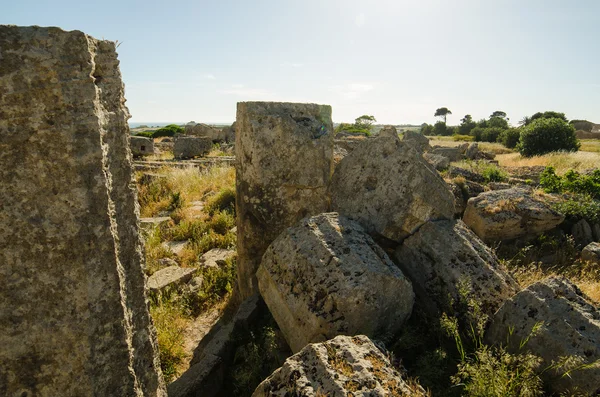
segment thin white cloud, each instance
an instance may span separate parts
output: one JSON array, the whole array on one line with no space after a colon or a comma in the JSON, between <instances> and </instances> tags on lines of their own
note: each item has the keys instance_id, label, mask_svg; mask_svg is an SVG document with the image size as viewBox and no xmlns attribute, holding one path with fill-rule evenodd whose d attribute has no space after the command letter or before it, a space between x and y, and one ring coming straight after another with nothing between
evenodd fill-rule
<instances>
[{"instance_id":1,"label":"thin white cloud","mask_svg":"<svg viewBox=\"0 0 600 397\"><path fill-rule=\"evenodd\" d=\"M368 92L373 90L376 87L370 83L360 83L356 82L343 85L338 85L330 87L331 91L335 92L343 98L349 100L356 99Z\"/></svg>"},{"instance_id":2,"label":"thin white cloud","mask_svg":"<svg viewBox=\"0 0 600 397\"><path fill-rule=\"evenodd\" d=\"M356 15L355 19L355 23L357 27L361 27L365 25L366 20L365 15L364 13L359 13L361 14Z\"/></svg>"},{"instance_id":3,"label":"thin white cloud","mask_svg":"<svg viewBox=\"0 0 600 397\"><path fill-rule=\"evenodd\" d=\"M240 97L258 99L262 99L274 97L274 93L268 90L259 88L250 88L245 86L241 84L235 84L230 86L230 88L219 90L220 93L228 95L232 95Z\"/></svg>"},{"instance_id":4,"label":"thin white cloud","mask_svg":"<svg viewBox=\"0 0 600 397\"><path fill-rule=\"evenodd\" d=\"M210 80L214 80L217 78L212 74L205 74L202 76L206 79Z\"/></svg>"},{"instance_id":5,"label":"thin white cloud","mask_svg":"<svg viewBox=\"0 0 600 397\"><path fill-rule=\"evenodd\" d=\"M285 63L281 63L280 66L286 68L300 68L304 66L305 65L301 63L289 62L283 62Z\"/></svg>"}]
</instances>

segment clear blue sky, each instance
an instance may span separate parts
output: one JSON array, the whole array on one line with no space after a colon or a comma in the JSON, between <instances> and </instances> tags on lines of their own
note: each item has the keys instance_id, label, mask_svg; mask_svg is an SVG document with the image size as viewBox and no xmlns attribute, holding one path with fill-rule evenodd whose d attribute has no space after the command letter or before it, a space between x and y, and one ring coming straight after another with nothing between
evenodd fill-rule
<instances>
[{"instance_id":1,"label":"clear blue sky","mask_svg":"<svg viewBox=\"0 0 600 397\"><path fill-rule=\"evenodd\" d=\"M0 0L0 24L58 26L66 30L81 30L95 37L120 41L118 50L132 121L170 121L231 122L235 120L236 102L250 100L313 102L333 105L333 121L350 121L363 114L373 114L381 123L411 123L434 122L434 109L444 106L450 108L449 124L458 124L461 117L469 113L476 119L487 117L495 110L506 111L512 123L537 111L552 110L565 112L569 119L588 119L600 124L600 0L457 0L453 1L401 0L284 0L142 1Z\"/></svg>"}]
</instances>

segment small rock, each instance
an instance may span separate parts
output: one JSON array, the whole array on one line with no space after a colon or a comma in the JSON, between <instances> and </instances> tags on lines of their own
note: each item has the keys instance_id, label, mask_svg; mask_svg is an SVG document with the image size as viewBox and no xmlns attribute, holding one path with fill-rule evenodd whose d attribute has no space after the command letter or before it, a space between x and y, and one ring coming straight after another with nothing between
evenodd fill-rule
<instances>
[{"instance_id":1,"label":"small rock","mask_svg":"<svg viewBox=\"0 0 600 397\"><path fill-rule=\"evenodd\" d=\"M408 130L403 133L402 141L409 144L419 152L422 153L427 151L431 149L428 138L422 134L414 131Z\"/></svg>"},{"instance_id":2,"label":"small rock","mask_svg":"<svg viewBox=\"0 0 600 397\"><path fill-rule=\"evenodd\" d=\"M161 245L165 248L174 254L178 256L180 256L182 253L187 244L187 241L172 241L168 242L165 242Z\"/></svg>"},{"instance_id":3,"label":"small rock","mask_svg":"<svg viewBox=\"0 0 600 397\"><path fill-rule=\"evenodd\" d=\"M308 397L331 396L425 396L425 390L417 385L409 387L402 378L400 373L392 366L388 359L370 339L362 334L357 336L340 336L325 342L308 345L298 353L287 359L284 364L258 386L251 397L273 397L296 396Z\"/></svg>"},{"instance_id":4,"label":"small rock","mask_svg":"<svg viewBox=\"0 0 600 397\"><path fill-rule=\"evenodd\" d=\"M174 266L178 266L178 263L174 260L170 258L161 258L163 259L158 259L158 261L157 261L161 267L167 267Z\"/></svg>"},{"instance_id":5,"label":"small rock","mask_svg":"<svg viewBox=\"0 0 600 397\"><path fill-rule=\"evenodd\" d=\"M594 237L594 241L599 242L600 242L600 224L598 223L596 223L592 225L592 232Z\"/></svg>"},{"instance_id":6,"label":"small rock","mask_svg":"<svg viewBox=\"0 0 600 397\"><path fill-rule=\"evenodd\" d=\"M471 143L468 147L465 153L465 157L472 160L477 159L479 154L479 148L478 143Z\"/></svg>"},{"instance_id":7,"label":"small rock","mask_svg":"<svg viewBox=\"0 0 600 397\"><path fill-rule=\"evenodd\" d=\"M166 268L159 270L150 276L147 283L148 289L151 294L155 294L160 292L164 292L168 289L177 287L190 281L197 269L187 268L182 268L178 266L171 266Z\"/></svg>"},{"instance_id":8,"label":"small rock","mask_svg":"<svg viewBox=\"0 0 600 397\"><path fill-rule=\"evenodd\" d=\"M203 254L200 258L200 263L205 267L213 267L217 268L226 265L225 261L230 258L236 255L236 251L227 249L215 248Z\"/></svg>"},{"instance_id":9,"label":"small rock","mask_svg":"<svg viewBox=\"0 0 600 397\"><path fill-rule=\"evenodd\" d=\"M443 156L447 158L452 162L459 161L462 159L464 151L463 152L462 147L434 147L429 153Z\"/></svg>"},{"instance_id":10,"label":"small rock","mask_svg":"<svg viewBox=\"0 0 600 397\"><path fill-rule=\"evenodd\" d=\"M590 243L594 241L592 230L589 224L585 219L581 219L576 223L572 226L571 233L575 241L575 244L579 247L585 247Z\"/></svg>"},{"instance_id":11,"label":"small rock","mask_svg":"<svg viewBox=\"0 0 600 397\"><path fill-rule=\"evenodd\" d=\"M491 182L487 185L490 190L503 190L512 188L512 185L508 183L496 182Z\"/></svg>"},{"instance_id":12,"label":"small rock","mask_svg":"<svg viewBox=\"0 0 600 397\"><path fill-rule=\"evenodd\" d=\"M160 225L168 223L171 219L170 217L153 217L149 218L140 218L140 227L143 229L147 230L151 230L156 227L160 226Z\"/></svg>"},{"instance_id":13,"label":"small rock","mask_svg":"<svg viewBox=\"0 0 600 397\"><path fill-rule=\"evenodd\" d=\"M588 261L593 263L600 264L600 243L596 242L593 242L589 244L582 250L581 258L585 261Z\"/></svg>"},{"instance_id":14,"label":"small rock","mask_svg":"<svg viewBox=\"0 0 600 397\"><path fill-rule=\"evenodd\" d=\"M485 192L469 200L463 218L464 222L483 240L487 242L509 240L526 236L535 236L552 229L564 221L564 216L555 211L549 204L550 199L544 194L536 194L528 190L519 188Z\"/></svg>"},{"instance_id":15,"label":"small rock","mask_svg":"<svg viewBox=\"0 0 600 397\"><path fill-rule=\"evenodd\" d=\"M209 153L212 148L212 139L207 137L178 136L175 141L173 151L175 159L188 159L205 155Z\"/></svg>"},{"instance_id":16,"label":"small rock","mask_svg":"<svg viewBox=\"0 0 600 397\"><path fill-rule=\"evenodd\" d=\"M592 363L600 358L600 310L589 302L577 287L564 278L554 277L534 283L508 300L504 304L493 317L485 338L490 343L508 344L509 351L516 352L528 351L544 359L541 368L546 368L563 357L574 356L578 357L585 363ZM567 377L556 372L556 368L543 372L542 377L551 390L558 394L577 387L578 391L592 395L600 392L600 365L596 365L572 371ZM530 335L533 328L539 323L543 324L536 334ZM529 338L523 349L519 349L520 343Z\"/></svg>"},{"instance_id":17,"label":"small rock","mask_svg":"<svg viewBox=\"0 0 600 397\"><path fill-rule=\"evenodd\" d=\"M450 165L450 161L448 158L441 155L429 153L424 153L423 155L424 159L430 163L436 170L441 171L446 170Z\"/></svg>"},{"instance_id":18,"label":"small rock","mask_svg":"<svg viewBox=\"0 0 600 397\"><path fill-rule=\"evenodd\" d=\"M480 183L486 182L482 175L476 173L459 167L452 166L448 170L447 177L450 178L462 177L469 181Z\"/></svg>"}]
</instances>

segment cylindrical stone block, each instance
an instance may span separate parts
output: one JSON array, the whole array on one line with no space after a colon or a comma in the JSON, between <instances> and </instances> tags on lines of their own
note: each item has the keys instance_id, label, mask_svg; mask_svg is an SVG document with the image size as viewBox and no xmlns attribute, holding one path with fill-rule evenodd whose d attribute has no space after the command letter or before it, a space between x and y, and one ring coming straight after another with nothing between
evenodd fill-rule
<instances>
[{"instance_id":1,"label":"cylindrical stone block","mask_svg":"<svg viewBox=\"0 0 600 397\"><path fill-rule=\"evenodd\" d=\"M237 105L236 138L236 205L237 215L238 287L243 299L258 292L256 276L256 271L267 248L284 229L294 225L304 217L326 212L330 206L327 191L333 169L333 126L331 118L331 107L326 105L265 102L242 102Z\"/></svg>"},{"instance_id":2,"label":"cylindrical stone block","mask_svg":"<svg viewBox=\"0 0 600 397\"><path fill-rule=\"evenodd\" d=\"M143 247L138 230L138 206L132 175L127 108L114 43L95 39L79 31L65 32L58 28L0 26L0 347L0 396L166 396L158 358L155 333L148 311L144 288L145 284Z\"/></svg>"}]
</instances>

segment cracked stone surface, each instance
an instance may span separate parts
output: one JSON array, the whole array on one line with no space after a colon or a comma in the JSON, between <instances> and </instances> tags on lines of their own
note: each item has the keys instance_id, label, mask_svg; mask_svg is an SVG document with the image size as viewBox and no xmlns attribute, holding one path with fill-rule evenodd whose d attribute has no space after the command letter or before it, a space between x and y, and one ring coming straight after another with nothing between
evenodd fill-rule
<instances>
[{"instance_id":1,"label":"cracked stone surface","mask_svg":"<svg viewBox=\"0 0 600 397\"><path fill-rule=\"evenodd\" d=\"M0 299L3 305L0 317L0 396L166 396L158 359L155 333L148 311L145 294L144 255L138 228L138 208L129 145L128 113L114 43L95 39L79 31L67 32L57 28L0 26L0 163L19 166L0 167Z\"/></svg>"},{"instance_id":2,"label":"cracked stone surface","mask_svg":"<svg viewBox=\"0 0 600 397\"><path fill-rule=\"evenodd\" d=\"M304 217L327 211L329 206L327 191L333 168L333 129L330 106L313 104L265 102L239 102L237 109L236 134L236 203L237 215L238 285L243 299L258 292L255 273L268 246L284 229L295 224Z\"/></svg>"},{"instance_id":3,"label":"cracked stone surface","mask_svg":"<svg viewBox=\"0 0 600 397\"><path fill-rule=\"evenodd\" d=\"M411 313L414 299L411 283L393 263L387 255L357 223L334 213L325 213L303 220L297 225L286 230L269 246L257 273L260 292L294 353L309 343L322 341L341 334L346 335L364 334L370 337L386 338L399 330Z\"/></svg>"}]
</instances>

